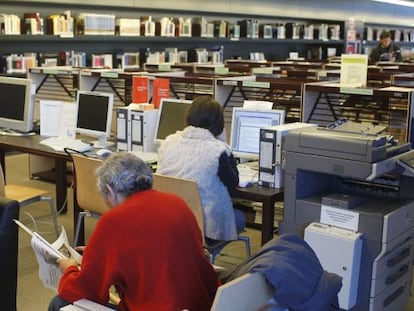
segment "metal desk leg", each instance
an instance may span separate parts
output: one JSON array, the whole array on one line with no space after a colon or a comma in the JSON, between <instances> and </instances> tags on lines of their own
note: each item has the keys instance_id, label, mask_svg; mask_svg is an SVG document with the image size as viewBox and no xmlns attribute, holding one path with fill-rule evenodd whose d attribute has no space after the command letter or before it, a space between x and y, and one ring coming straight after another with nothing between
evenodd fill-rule
<instances>
[{"instance_id":1,"label":"metal desk leg","mask_svg":"<svg viewBox=\"0 0 414 311\"><path fill-rule=\"evenodd\" d=\"M261 241L262 245L264 244L273 238L274 222L274 207L275 201L271 199L266 199L262 201L262 236Z\"/></svg>"},{"instance_id":2,"label":"metal desk leg","mask_svg":"<svg viewBox=\"0 0 414 311\"><path fill-rule=\"evenodd\" d=\"M55 160L55 177L56 183L55 181L56 187L56 208L58 211L61 210L61 213L65 214L67 211L67 180L66 165L66 161L64 160Z\"/></svg>"}]
</instances>

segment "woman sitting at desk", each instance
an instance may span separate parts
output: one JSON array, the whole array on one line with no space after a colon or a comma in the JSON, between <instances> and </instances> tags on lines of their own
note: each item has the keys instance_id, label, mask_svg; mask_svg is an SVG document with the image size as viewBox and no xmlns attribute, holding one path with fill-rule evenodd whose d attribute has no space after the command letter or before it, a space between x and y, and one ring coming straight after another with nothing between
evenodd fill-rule
<instances>
[{"instance_id":1,"label":"woman sitting at desk","mask_svg":"<svg viewBox=\"0 0 414 311\"><path fill-rule=\"evenodd\" d=\"M223 132L224 126L223 110L219 103L207 96L203 96L195 98L187 113L186 119L187 127L182 131L168 136L159 148L158 168L156 173L195 180L199 188L204 215L205 236L210 239L224 241L237 239L238 233L244 229L245 222L244 215L239 210L234 210L228 190L234 188L238 185L238 172L236 162L228 145L217 138Z\"/></svg>"}]
</instances>

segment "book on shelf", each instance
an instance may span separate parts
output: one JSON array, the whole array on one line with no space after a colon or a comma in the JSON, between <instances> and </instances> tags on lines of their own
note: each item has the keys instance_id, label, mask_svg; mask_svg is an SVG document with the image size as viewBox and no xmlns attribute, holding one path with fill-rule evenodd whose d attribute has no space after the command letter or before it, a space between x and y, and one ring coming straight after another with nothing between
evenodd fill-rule
<instances>
[{"instance_id":1,"label":"book on shelf","mask_svg":"<svg viewBox=\"0 0 414 311\"><path fill-rule=\"evenodd\" d=\"M24 34L37 35L43 35L44 33L44 23L43 18L40 17L40 13L38 12L32 12L30 13L24 13L22 25L22 33Z\"/></svg>"},{"instance_id":2,"label":"book on shelf","mask_svg":"<svg viewBox=\"0 0 414 311\"><path fill-rule=\"evenodd\" d=\"M21 21L19 16L11 14L6 14L2 13L1 15L0 13L0 35L20 35L21 33Z\"/></svg>"},{"instance_id":3,"label":"book on shelf","mask_svg":"<svg viewBox=\"0 0 414 311\"><path fill-rule=\"evenodd\" d=\"M50 15L46 18L45 23L45 33L48 34L57 35L63 37L74 37L74 19L71 15L71 11L66 11L62 14L56 14Z\"/></svg>"},{"instance_id":4,"label":"book on shelf","mask_svg":"<svg viewBox=\"0 0 414 311\"><path fill-rule=\"evenodd\" d=\"M69 244L66 232L63 227L58 239L54 242L50 243L43 237L39 233L32 230L18 220L14 220L17 225L32 237L31 242L32 247L37 259L39 267L39 276L42 281L44 286L57 292L57 290L62 273L59 268L56 262L57 258L73 258L80 264L83 257L73 249Z\"/></svg>"}]
</instances>

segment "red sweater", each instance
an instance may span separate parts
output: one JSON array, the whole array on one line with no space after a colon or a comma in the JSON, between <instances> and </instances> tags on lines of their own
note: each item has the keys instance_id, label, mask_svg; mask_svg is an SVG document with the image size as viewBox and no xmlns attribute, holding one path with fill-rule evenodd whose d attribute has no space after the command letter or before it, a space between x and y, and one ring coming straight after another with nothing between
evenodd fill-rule
<instances>
[{"instance_id":1,"label":"red sweater","mask_svg":"<svg viewBox=\"0 0 414 311\"><path fill-rule=\"evenodd\" d=\"M218 284L216 274L206 258L202 246L202 237L195 218L192 212L181 198L171 194L163 193L153 190L148 190L133 195L125 200L122 204L107 212L100 218L84 252L81 270L73 266L69 267L62 277L59 286L59 296L70 302L83 298L106 304L108 300L108 291L111 285L115 285L121 298L120 310L166 310L170 311L187 309L201 311L210 309Z\"/></svg>"}]
</instances>

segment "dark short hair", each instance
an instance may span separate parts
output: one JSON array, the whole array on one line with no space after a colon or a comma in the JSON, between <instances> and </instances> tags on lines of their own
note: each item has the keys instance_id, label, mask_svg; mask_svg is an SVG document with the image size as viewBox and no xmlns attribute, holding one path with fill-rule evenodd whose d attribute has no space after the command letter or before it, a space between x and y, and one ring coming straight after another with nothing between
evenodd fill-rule
<instances>
[{"instance_id":1,"label":"dark short hair","mask_svg":"<svg viewBox=\"0 0 414 311\"><path fill-rule=\"evenodd\" d=\"M197 127L208 129L215 137L222 133L224 126L223 108L217 101L213 99L209 96L199 96L194 99L190 107L187 112L186 119L187 125L191 125Z\"/></svg>"},{"instance_id":2,"label":"dark short hair","mask_svg":"<svg viewBox=\"0 0 414 311\"><path fill-rule=\"evenodd\" d=\"M383 30L380 34L380 39L390 38L391 36L390 32L385 30Z\"/></svg>"}]
</instances>

